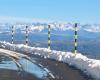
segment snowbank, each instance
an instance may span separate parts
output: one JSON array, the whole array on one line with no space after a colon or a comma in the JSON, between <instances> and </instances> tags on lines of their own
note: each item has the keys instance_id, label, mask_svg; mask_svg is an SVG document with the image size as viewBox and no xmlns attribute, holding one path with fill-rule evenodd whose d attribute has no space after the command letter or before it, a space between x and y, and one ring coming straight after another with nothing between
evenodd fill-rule
<instances>
[{"instance_id":1,"label":"snowbank","mask_svg":"<svg viewBox=\"0 0 100 80\"><path fill-rule=\"evenodd\" d=\"M4 41L5 42L0 41L0 47L10 49L14 49L18 51L21 51L26 52L27 51L29 53L37 55L42 56L45 58L48 58L53 59L59 61L63 61L61 62L68 63L70 65L72 65L83 71L88 74L92 76L92 77L98 79L96 80L100 80L100 60L92 59L90 59L80 53L77 53L76 56L72 53L70 52L64 52L52 50L48 50L47 48L38 48L26 46L22 44L14 45L13 45L9 43Z\"/></svg>"}]
</instances>

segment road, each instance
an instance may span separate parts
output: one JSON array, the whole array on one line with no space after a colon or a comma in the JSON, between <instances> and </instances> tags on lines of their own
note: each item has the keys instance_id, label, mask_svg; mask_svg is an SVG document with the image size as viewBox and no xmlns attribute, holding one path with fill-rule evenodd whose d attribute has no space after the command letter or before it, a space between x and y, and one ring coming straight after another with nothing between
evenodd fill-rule
<instances>
[{"instance_id":1,"label":"road","mask_svg":"<svg viewBox=\"0 0 100 80\"><path fill-rule=\"evenodd\" d=\"M25 53L20 53L8 50L2 49L0 49L0 54L2 55L6 55L11 57L16 63L16 64L20 69L18 70L23 70L24 73L20 73L24 75L23 78L23 80L93 80L87 76L82 72L74 67L70 66L67 64L60 62L54 61L56 60L46 59L42 58L42 57L31 54ZM4 71L5 73L2 74L14 73L13 76L15 73L15 76L17 71L15 70L5 70L7 71L0 69L0 71ZM44 77L43 75L42 77L38 75L40 75L40 73L47 76ZM20 79L16 79L17 80L22 80L22 78L18 78ZM3 76L3 80L7 80L8 79L4 79L5 77L4 78ZM2 79L2 75L1 77L2 73L0 76ZM8 78L9 80L11 79L9 78ZM24 61L25 63L22 62ZM24 67L26 66L27 68ZM31 70L29 69L32 68ZM16 76L14 77L16 78ZM33 64L30 64L31 63Z\"/></svg>"}]
</instances>

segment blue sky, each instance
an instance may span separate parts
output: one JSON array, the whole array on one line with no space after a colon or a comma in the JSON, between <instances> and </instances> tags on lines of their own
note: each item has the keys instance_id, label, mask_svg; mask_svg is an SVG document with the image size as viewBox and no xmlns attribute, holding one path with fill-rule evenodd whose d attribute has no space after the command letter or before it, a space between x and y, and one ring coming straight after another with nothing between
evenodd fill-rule
<instances>
[{"instance_id":1,"label":"blue sky","mask_svg":"<svg viewBox=\"0 0 100 80\"><path fill-rule=\"evenodd\" d=\"M37 19L41 19L57 21L71 22L88 23L100 23L100 0L0 0L0 16L7 16L22 17L33 18Z\"/></svg>"}]
</instances>

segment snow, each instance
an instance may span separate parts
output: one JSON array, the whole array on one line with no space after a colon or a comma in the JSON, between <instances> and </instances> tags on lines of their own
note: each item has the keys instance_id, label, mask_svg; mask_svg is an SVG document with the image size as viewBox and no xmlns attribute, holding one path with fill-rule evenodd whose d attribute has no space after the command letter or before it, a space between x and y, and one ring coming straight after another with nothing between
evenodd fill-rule
<instances>
[{"instance_id":1,"label":"snow","mask_svg":"<svg viewBox=\"0 0 100 80\"><path fill-rule=\"evenodd\" d=\"M9 24L3 23L5 24L1 23L0 24L0 28L1 32L6 30L10 30L11 32L11 28L13 24L15 26L14 29L17 30L17 29L20 30L25 30L26 26L25 28L26 24L29 28L29 33L30 31L32 32L36 31L39 32L44 31L42 30L48 29L48 25L47 27L48 23L40 23L37 22L33 23L23 23ZM74 25L76 24L68 23L62 23L58 22L60 23L56 23L52 22L54 23L50 23L51 27L51 29L57 31L57 30L62 31L74 30ZM84 25L78 24L78 30L84 30L88 32L95 33L100 33L100 24L86 24Z\"/></svg>"},{"instance_id":2,"label":"snow","mask_svg":"<svg viewBox=\"0 0 100 80\"><path fill-rule=\"evenodd\" d=\"M88 32L96 33L100 33L100 24L93 24L89 25L91 24L86 24L85 26L84 24L82 28L81 26L82 29Z\"/></svg>"},{"instance_id":3,"label":"snow","mask_svg":"<svg viewBox=\"0 0 100 80\"><path fill-rule=\"evenodd\" d=\"M80 53L78 53L75 55L74 53L70 52L65 52L53 50L50 50L46 48L33 47L27 46L23 44L16 44L18 45L11 44L7 42L3 41L0 41L0 47L10 49L14 49L18 51L21 51L26 52L27 50L28 53L38 55L43 57L46 58L52 59L63 62L76 67L77 68L81 70L87 74L92 76L94 78L98 80L100 80L100 60L92 59L89 58L85 56Z\"/></svg>"},{"instance_id":4,"label":"snow","mask_svg":"<svg viewBox=\"0 0 100 80\"><path fill-rule=\"evenodd\" d=\"M43 30L44 30L44 26L36 26L30 25L32 26L28 26L30 27L29 30L30 31L36 31L36 30L40 32Z\"/></svg>"}]
</instances>

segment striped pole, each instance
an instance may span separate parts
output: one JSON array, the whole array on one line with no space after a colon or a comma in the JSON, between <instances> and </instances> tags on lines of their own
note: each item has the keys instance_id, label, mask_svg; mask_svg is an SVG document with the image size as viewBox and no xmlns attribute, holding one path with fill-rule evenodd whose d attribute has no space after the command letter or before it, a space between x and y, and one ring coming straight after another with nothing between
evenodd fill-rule
<instances>
[{"instance_id":1,"label":"striped pole","mask_svg":"<svg viewBox=\"0 0 100 80\"><path fill-rule=\"evenodd\" d=\"M12 26L12 40L11 42L13 45L14 41L14 26Z\"/></svg>"},{"instance_id":2,"label":"striped pole","mask_svg":"<svg viewBox=\"0 0 100 80\"><path fill-rule=\"evenodd\" d=\"M51 45L50 47L51 41L50 42L51 33L51 28L49 24L48 26L48 49L51 49Z\"/></svg>"},{"instance_id":3,"label":"striped pole","mask_svg":"<svg viewBox=\"0 0 100 80\"><path fill-rule=\"evenodd\" d=\"M75 38L74 46L75 50L74 53L76 54L77 53L77 49L78 43L77 42L78 38L77 29L78 31L77 27L77 23L75 23L75 29L74 40Z\"/></svg>"},{"instance_id":4,"label":"striped pole","mask_svg":"<svg viewBox=\"0 0 100 80\"><path fill-rule=\"evenodd\" d=\"M28 26L26 26L26 46L28 46Z\"/></svg>"}]
</instances>

